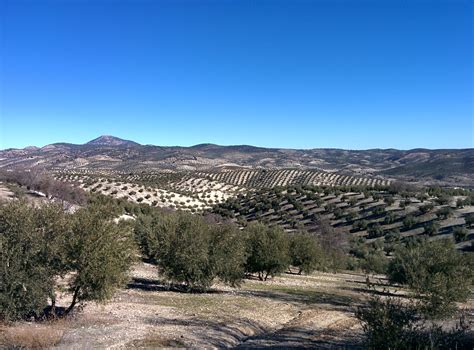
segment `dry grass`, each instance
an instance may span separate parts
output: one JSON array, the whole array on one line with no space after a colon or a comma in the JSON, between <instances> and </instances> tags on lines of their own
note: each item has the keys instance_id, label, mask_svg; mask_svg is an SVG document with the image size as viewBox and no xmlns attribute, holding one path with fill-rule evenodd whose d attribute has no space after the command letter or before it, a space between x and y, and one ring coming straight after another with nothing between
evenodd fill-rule
<instances>
[{"instance_id":1,"label":"dry grass","mask_svg":"<svg viewBox=\"0 0 474 350\"><path fill-rule=\"evenodd\" d=\"M55 346L60 342L65 330L64 325L58 322L51 322L53 323L41 324L21 324L8 327L0 327L0 348L13 349L46 349Z\"/></svg>"}]
</instances>

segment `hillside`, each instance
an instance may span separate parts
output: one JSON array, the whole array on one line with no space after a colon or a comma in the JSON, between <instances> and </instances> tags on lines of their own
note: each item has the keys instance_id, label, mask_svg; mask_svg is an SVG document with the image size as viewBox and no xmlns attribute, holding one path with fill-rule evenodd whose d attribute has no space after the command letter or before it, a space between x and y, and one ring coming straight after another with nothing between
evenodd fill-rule
<instances>
[{"instance_id":1,"label":"hillside","mask_svg":"<svg viewBox=\"0 0 474 350\"><path fill-rule=\"evenodd\" d=\"M111 136L102 136L82 145L63 143L56 143L39 148L29 147L22 149L9 149L0 151L0 168L25 168L40 167L49 170L103 170L124 172L157 171L168 171L179 172L188 171L223 172L234 169L293 169L322 171L351 176L366 176L384 179L394 179L425 184L436 184L450 186L474 187L474 149L442 150L415 149L411 150L380 149L364 150L320 149L285 149L256 147L243 145L239 146L222 146L210 144L202 144L190 147L142 145L132 141L124 140Z\"/></svg>"}]
</instances>

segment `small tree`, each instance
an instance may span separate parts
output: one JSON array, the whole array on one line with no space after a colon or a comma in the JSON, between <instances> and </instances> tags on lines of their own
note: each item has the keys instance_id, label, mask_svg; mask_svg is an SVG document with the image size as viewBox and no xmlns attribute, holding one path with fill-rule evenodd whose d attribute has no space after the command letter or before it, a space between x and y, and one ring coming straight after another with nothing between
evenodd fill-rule
<instances>
[{"instance_id":1,"label":"small tree","mask_svg":"<svg viewBox=\"0 0 474 350\"><path fill-rule=\"evenodd\" d=\"M384 231L380 224L376 222L370 226L369 227L367 231L368 235L368 238L375 238L383 236L384 232Z\"/></svg>"},{"instance_id":2,"label":"small tree","mask_svg":"<svg viewBox=\"0 0 474 350\"><path fill-rule=\"evenodd\" d=\"M468 236L468 230L464 227L460 226L453 228L453 236L456 242L462 242L467 240Z\"/></svg>"},{"instance_id":3,"label":"small tree","mask_svg":"<svg viewBox=\"0 0 474 350\"><path fill-rule=\"evenodd\" d=\"M417 222L415 218L411 215L407 215L403 221L403 226L405 230L409 230L415 226Z\"/></svg>"},{"instance_id":4,"label":"small tree","mask_svg":"<svg viewBox=\"0 0 474 350\"><path fill-rule=\"evenodd\" d=\"M299 269L298 274L304 273L308 274L315 270L320 266L323 265L323 256L320 244L314 236L304 232L298 232L290 237L289 252L291 264Z\"/></svg>"},{"instance_id":5,"label":"small tree","mask_svg":"<svg viewBox=\"0 0 474 350\"><path fill-rule=\"evenodd\" d=\"M136 252L131 228L127 225L114 223L111 217L104 215L105 210L98 205L92 205L84 209L77 211L72 219L72 233L67 241L68 262L70 270L75 272L69 283L69 289L73 294L73 299L65 313L71 312L77 303L93 300L98 301L105 301L112 297L117 288L125 284L128 278L128 272Z\"/></svg>"},{"instance_id":6,"label":"small tree","mask_svg":"<svg viewBox=\"0 0 474 350\"><path fill-rule=\"evenodd\" d=\"M427 224L425 224L424 229L424 233L430 236L433 236L438 234L439 228L439 224L435 222L431 222Z\"/></svg>"},{"instance_id":7,"label":"small tree","mask_svg":"<svg viewBox=\"0 0 474 350\"><path fill-rule=\"evenodd\" d=\"M0 319L12 320L35 316L39 316L48 304L49 297L54 305L55 300L54 293L54 277L64 271L65 267L62 253L63 243L67 230L66 220L61 207L53 205L46 205L36 209L25 202L17 201L0 207L0 260L2 268L0 270Z\"/></svg>"},{"instance_id":8,"label":"small tree","mask_svg":"<svg viewBox=\"0 0 474 350\"><path fill-rule=\"evenodd\" d=\"M207 224L202 217L182 212L177 213L163 213L150 222L152 226L147 230L146 245L148 250L167 278L171 281L185 284L188 289L208 289L212 284L216 277L231 285L238 285L243 278L245 257L245 245L239 231L234 225L226 224Z\"/></svg>"},{"instance_id":9,"label":"small tree","mask_svg":"<svg viewBox=\"0 0 474 350\"><path fill-rule=\"evenodd\" d=\"M471 214L466 215L465 220L466 225L469 227L470 227L474 226L474 213L469 213Z\"/></svg>"},{"instance_id":10,"label":"small tree","mask_svg":"<svg viewBox=\"0 0 474 350\"><path fill-rule=\"evenodd\" d=\"M257 273L260 280L267 280L268 276L273 276L282 272L288 268L290 262L288 252L288 238L285 232L280 227L269 227L259 223L251 223L244 229L247 240L247 248L248 256L246 264L246 271L250 273Z\"/></svg>"},{"instance_id":11,"label":"small tree","mask_svg":"<svg viewBox=\"0 0 474 350\"><path fill-rule=\"evenodd\" d=\"M382 349L398 350L411 349L459 349L470 348L465 339L465 334L469 326L462 318L457 326L449 331L444 330L441 326L426 321L420 311L419 305L414 301L403 302L400 298L394 297L381 298L378 295L370 298L367 304L359 308L356 312L356 317L361 321L363 330L366 337L365 343L366 348L375 350Z\"/></svg>"}]
</instances>

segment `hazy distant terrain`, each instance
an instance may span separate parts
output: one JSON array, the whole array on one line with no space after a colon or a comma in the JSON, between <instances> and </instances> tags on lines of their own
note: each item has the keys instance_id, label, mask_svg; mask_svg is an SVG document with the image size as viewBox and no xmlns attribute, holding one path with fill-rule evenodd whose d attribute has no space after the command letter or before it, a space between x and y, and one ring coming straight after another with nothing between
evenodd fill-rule
<instances>
[{"instance_id":1,"label":"hazy distant terrain","mask_svg":"<svg viewBox=\"0 0 474 350\"><path fill-rule=\"evenodd\" d=\"M303 150L255 147L246 145L230 146L222 146L211 144L202 144L189 147L144 145L110 136L102 136L87 143L80 145L65 143L56 143L39 148L33 146L22 149L8 149L0 151L0 168L23 168L40 167L50 170L109 170L123 172L158 171L180 172L193 171L222 171L236 169L310 169L328 172L336 172L341 175L366 176L382 179L402 180L424 184L434 184L454 186L474 187L474 149L429 150L425 149L402 150L390 149L354 150L330 149L311 149Z\"/></svg>"}]
</instances>

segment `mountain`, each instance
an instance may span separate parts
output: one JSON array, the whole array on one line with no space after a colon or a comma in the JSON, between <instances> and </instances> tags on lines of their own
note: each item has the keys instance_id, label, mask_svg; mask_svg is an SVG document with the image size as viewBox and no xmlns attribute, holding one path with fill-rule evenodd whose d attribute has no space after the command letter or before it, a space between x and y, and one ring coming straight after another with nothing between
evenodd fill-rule
<instances>
[{"instance_id":1,"label":"mountain","mask_svg":"<svg viewBox=\"0 0 474 350\"><path fill-rule=\"evenodd\" d=\"M24 149L9 149L0 151L0 169L41 167L52 170L72 169L101 170L109 170L126 172L157 171L222 171L239 168L278 169L286 168L313 169L349 175L374 176L381 178L395 179L417 183L455 186L474 187L474 149L440 149L436 150L424 149L403 150L389 149L354 150L334 149L288 149L256 147L247 145L223 146L212 144L202 144L190 147L144 145L112 136L104 135L81 145L65 143L56 143L39 148L35 147L28 147Z\"/></svg>"},{"instance_id":2,"label":"mountain","mask_svg":"<svg viewBox=\"0 0 474 350\"><path fill-rule=\"evenodd\" d=\"M133 141L121 139L121 138L116 137L108 135L103 135L86 143L86 145L90 145L111 146L132 146L139 145L139 144Z\"/></svg>"}]
</instances>

